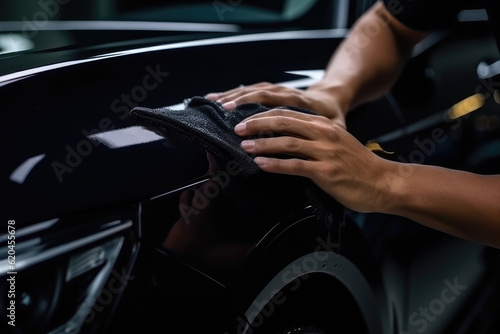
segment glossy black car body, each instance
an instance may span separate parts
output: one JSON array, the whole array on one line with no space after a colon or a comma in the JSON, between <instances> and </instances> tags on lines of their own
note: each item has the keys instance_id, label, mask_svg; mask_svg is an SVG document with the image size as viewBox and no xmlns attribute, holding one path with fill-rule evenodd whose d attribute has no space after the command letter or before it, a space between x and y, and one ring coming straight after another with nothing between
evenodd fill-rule
<instances>
[{"instance_id":1,"label":"glossy black car body","mask_svg":"<svg viewBox=\"0 0 500 334\"><path fill-rule=\"evenodd\" d=\"M192 25L173 24L168 30L130 28L126 33L96 27L90 30L10 28L4 24L5 33L29 37L37 45L32 50L0 54L0 98L4 118L2 124L3 151L2 188L4 195L0 247L2 251L1 276L2 329L20 333L102 333L106 332L259 333L299 332L354 333L488 333L497 308L498 263L498 251L434 231L402 218L346 211L342 224L334 223L329 230L318 218L304 191L305 180L264 174L242 179L235 165L216 166L203 148L176 134L165 139L138 126L127 114L135 106L179 106L183 99L265 80L303 89L319 78L330 56L346 34L348 26L369 6L369 1L323 1L297 19L282 22ZM478 79L477 66L493 71L498 52L483 20L464 22L452 33L436 33L420 44L392 93L349 114L348 128L362 143L375 138L385 150L397 152L387 159L434 164L483 173L499 173L500 121L496 96L499 82L487 73ZM482 108L461 118L449 118L450 107L479 92L486 99ZM212 2L199 10L215 15L220 13ZM225 9L242 10L235 2L227 2Z\"/></svg>"}]
</instances>

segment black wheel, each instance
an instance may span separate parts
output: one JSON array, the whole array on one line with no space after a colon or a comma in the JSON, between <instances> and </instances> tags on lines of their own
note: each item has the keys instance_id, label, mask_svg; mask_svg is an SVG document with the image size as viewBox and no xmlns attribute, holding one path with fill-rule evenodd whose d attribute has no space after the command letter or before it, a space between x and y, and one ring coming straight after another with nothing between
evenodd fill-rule
<instances>
[{"instance_id":1,"label":"black wheel","mask_svg":"<svg viewBox=\"0 0 500 334\"><path fill-rule=\"evenodd\" d=\"M252 334L327 334L348 332L359 333L368 333L363 317L356 302L342 284L326 275L311 275L306 278L295 280L281 290L281 302L271 303L263 307L264 312L250 325Z\"/></svg>"}]
</instances>

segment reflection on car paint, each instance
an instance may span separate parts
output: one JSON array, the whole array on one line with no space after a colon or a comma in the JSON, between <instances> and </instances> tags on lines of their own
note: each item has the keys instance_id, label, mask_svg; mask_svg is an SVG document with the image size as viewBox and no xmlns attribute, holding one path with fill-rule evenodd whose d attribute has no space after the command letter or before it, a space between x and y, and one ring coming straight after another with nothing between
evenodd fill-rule
<instances>
[{"instance_id":1,"label":"reflection on car paint","mask_svg":"<svg viewBox=\"0 0 500 334\"><path fill-rule=\"evenodd\" d=\"M10 175L9 179L14 182L21 184L23 184L26 179L30 173L36 166L41 160L45 158L45 154L39 154L41 155L34 156L27 159L16 168Z\"/></svg>"},{"instance_id":2,"label":"reflection on car paint","mask_svg":"<svg viewBox=\"0 0 500 334\"><path fill-rule=\"evenodd\" d=\"M148 143L164 139L163 137L151 131L139 126L132 126L130 127L124 128L93 134L88 136L89 139L93 139L98 141L104 144L110 148L120 148L135 145Z\"/></svg>"}]
</instances>

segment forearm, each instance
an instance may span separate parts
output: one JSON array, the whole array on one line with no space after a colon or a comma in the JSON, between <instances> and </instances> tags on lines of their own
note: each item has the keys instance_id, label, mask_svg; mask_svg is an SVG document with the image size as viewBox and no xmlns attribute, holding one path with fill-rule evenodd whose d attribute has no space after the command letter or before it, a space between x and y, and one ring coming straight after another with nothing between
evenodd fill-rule
<instances>
[{"instance_id":1,"label":"forearm","mask_svg":"<svg viewBox=\"0 0 500 334\"><path fill-rule=\"evenodd\" d=\"M342 42L330 60L324 78L317 84L309 88L314 91L328 91L345 114L350 110L360 104L374 99L386 93L394 83L411 52L414 45L426 35L408 28L393 18L382 3L378 2L358 20L346 39Z\"/></svg>"},{"instance_id":2,"label":"forearm","mask_svg":"<svg viewBox=\"0 0 500 334\"><path fill-rule=\"evenodd\" d=\"M389 184L390 194L384 202L386 206L380 211L406 217L427 226L453 235L500 248L500 175L485 176L466 172L431 166L405 164L403 171L401 164L391 162L392 170L383 176Z\"/></svg>"},{"instance_id":3,"label":"forearm","mask_svg":"<svg viewBox=\"0 0 500 334\"><path fill-rule=\"evenodd\" d=\"M243 140L241 147L248 153L256 155L255 161L264 172L295 175L308 178L345 207L358 212L376 212L406 217L431 228L460 237L500 248L500 175L488 176L433 166L403 163L383 159L369 150L343 128L325 117L288 110L276 109L254 115L235 127L235 134L249 138L260 133L280 133L284 136ZM294 158L282 159L277 155L295 156Z\"/></svg>"}]
</instances>

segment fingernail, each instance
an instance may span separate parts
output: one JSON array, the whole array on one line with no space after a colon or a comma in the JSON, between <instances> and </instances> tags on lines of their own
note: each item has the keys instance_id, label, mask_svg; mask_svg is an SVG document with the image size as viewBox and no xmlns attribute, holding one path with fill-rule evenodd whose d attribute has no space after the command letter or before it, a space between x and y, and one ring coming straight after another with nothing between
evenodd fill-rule
<instances>
[{"instance_id":1,"label":"fingernail","mask_svg":"<svg viewBox=\"0 0 500 334\"><path fill-rule=\"evenodd\" d=\"M206 95L205 98L207 98L207 99L215 101L219 99L219 94L215 93L210 93Z\"/></svg>"},{"instance_id":2,"label":"fingernail","mask_svg":"<svg viewBox=\"0 0 500 334\"><path fill-rule=\"evenodd\" d=\"M254 160L254 161L258 166L262 168L263 167L267 166L268 160L267 158L261 157L256 157Z\"/></svg>"},{"instance_id":3,"label":"fingernail","mask_svg":"<svg viewBox=\"0 0 500 334\"><path fill-rule=\"evenodd\" d=\"M239 124L235 126L234 130L237 134L241 134L245 132L246 128L246 123L239 123Z\"/></svg>"},{"instance_id":4,"label":"fingernail","mask_svg":"<svg viewBox=\"0 0 500 334\"><path fill-rule=\"evenodd\" d=\"M251 151L255 146L255 141L251 140L244 140L246 141L242 141L241 144L242 149L246 151Z\"/></svg>"},{"instance_id":5,"label":"fingernail","mask_svg":"<svg viewBox=\"0 0 500 334\"><path fill-rule=\"evenodd\" d=\"M236 109L236 103L234 102L228 102L222 105L227 111L232 111L235 107Z\"/></svg>"}]
</instances>

